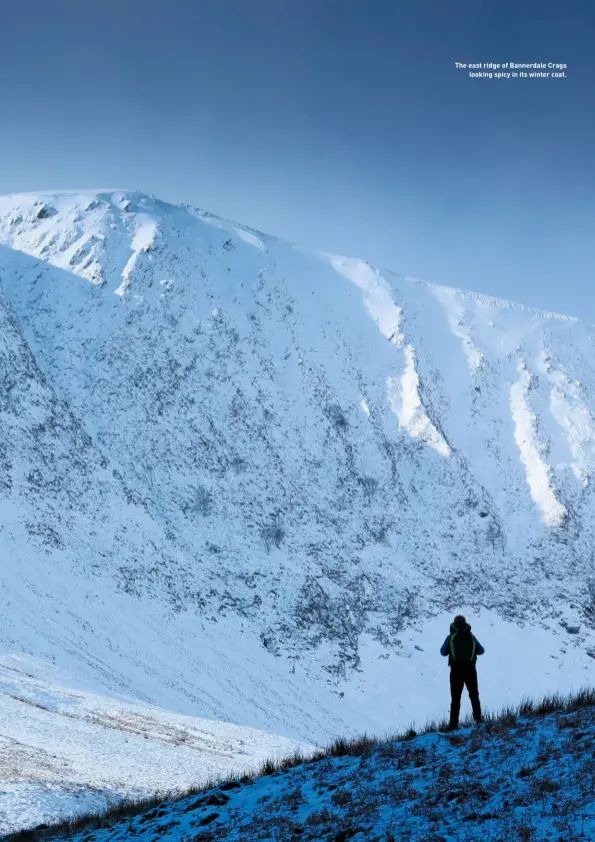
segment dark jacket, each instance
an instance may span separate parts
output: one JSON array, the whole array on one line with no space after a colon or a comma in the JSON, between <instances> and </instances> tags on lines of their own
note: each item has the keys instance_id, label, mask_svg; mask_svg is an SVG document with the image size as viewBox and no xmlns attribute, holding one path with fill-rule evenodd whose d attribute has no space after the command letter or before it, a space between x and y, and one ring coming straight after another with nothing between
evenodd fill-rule
<instances>
[{"instance_id":1,"label":"dark jacket","mask_svg":"<svg viewBox=\"0 0 595 842\"><path fill-rule=\"evenodd\" d=\"M471 628L469 624L459 625L452 623L450 627L450 633L445 640L440 650L441 656L449 656L449 666L453 665L452 659L450 653L450 645L451 635L457 632L470 632ZM475 643L475 656L472 663L475 664L477 656L484 654L485 650L483 646L479 642L475 636L473 636Z\"/></svg>"}]
</instances>

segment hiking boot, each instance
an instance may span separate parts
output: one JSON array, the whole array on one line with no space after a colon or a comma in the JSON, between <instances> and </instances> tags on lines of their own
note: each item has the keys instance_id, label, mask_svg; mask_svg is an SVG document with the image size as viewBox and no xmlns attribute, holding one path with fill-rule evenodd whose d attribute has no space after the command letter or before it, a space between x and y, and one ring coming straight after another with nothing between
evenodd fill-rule
<instances>
[{"instance_id":1,"label":"hiking boot","mask_svg":"<svg viewBox=\"0 0 595 842\"><path fill-rule=\"evenodd\" d=\"M441 734L442 733L447 733L452 732L458 729L458 725L456 725L450 724L440 729Z\"/></svg>"}]
</instances>

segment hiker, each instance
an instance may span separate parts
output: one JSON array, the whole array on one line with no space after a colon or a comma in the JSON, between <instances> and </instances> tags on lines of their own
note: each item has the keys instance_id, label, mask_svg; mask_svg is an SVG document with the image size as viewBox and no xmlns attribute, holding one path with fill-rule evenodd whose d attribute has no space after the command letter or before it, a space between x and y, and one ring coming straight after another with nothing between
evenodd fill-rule
<instances>
[{"instance_id":1,"label":"hiker","mask_svg":"<svg viewBox=\"0 0 595 842\"><path fill-rule=\"evenodd\" d=\"M484 649L471 632L471 628L463 615L457 615L450 627L450 633L441 647L441 656L449 656L451 697L450 721L447 730L454 730L458 727L461 697L465 684L470 698L474 720L478 723L483 721L479 697L476 667L477 655L484 655Z\"/></svg>"}]
</instances>

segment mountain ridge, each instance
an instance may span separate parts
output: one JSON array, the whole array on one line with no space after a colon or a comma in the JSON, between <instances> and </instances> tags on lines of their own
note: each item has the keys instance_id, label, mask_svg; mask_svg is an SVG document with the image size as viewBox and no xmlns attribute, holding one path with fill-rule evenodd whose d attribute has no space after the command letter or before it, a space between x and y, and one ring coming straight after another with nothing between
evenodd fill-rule
<instances>
[{"instance_id":1,"label":"mountain ridge","mask_svg":"<svg viewBox=\"0 0 595 842\"><path fill-rule=\"evenodd\" d=\"M450 611L464 609L512 642L533 634L544 652L530 675L547 692L560 678L546 666L551 655L571 681L579 680L595 647L592 625L594 414L593 334L580 320L401 277L354 259L315 253L208 214L125 190L1 197L0 203L0 289L43 378L88 435L94 455L106 465L105 507L118 515L107 564L85 535L102 535L96 523L65 529L46 489L49 524L65 547L30 548L24 531L1 534L36 565L41 551L51 567L64 554L85 559L102 583L100 600L76 580L99 613L89 626L99 641L107 641L111 604L147 634L147 650L130 630L96 668L78 650L84 638L65 619L70 655L60 643L46 643L15 619L16 635L2 647L26 646L38 657L54 655L76 675L96 676L106 691L132 669L126 647L139 647L128 691L183 713L224 718L313 741L362 727L362 717L379 730L414 713L405 696L394 702L393 681L435 686L422 710L433 716L442 704L441 664L425 638L434 633L439 645ZM525 674L489 685L499 702L520 691ZM168 637L158 669L152 668L148 644L158 647L154 624ZM28 479L12 502L18 521L31 492ZM188 649L188 642L210 654L199 667ZM238 639L245 641L244 663L231 654ZM74 514L82 497L73 490L68 503ZM94 478L89 485L88 511L93 512ZM207 681L204 692L192 692L190 683ZM50 460L54 441L46 443L42 458ZM50 603L64 606L68 591ZM45 613L43 594L35 604Z\"/></svg>"},{"instance_id":2,"label":"mountain ridge","mask_svg":"<svg viewBox=\"0 0 595 842\"><path fill-rule=\"evenodd\" d=\"M27 191L4 194L0 194L0 203L8 204L8 199L17 204L24 199L48 199L64 197L97 197L111 194L141 198L162 205L186 210L192 215L202 219L209 218L264 238L290 246L311 254L319 254L331 259L356 260L381 273L387 273L403 281L428 287L442 289L470 297L479 302L501 306L506 308L513 307L543 316L564 319L592 325L593 323L576 316L559 311L555 311L515 300L445 284L430 282L412 275L402 275L394 271L391 267L378 265L368 260L361 260L353 255L345 255L334 252L302 246L299 242L266 232L253 226L211 212L189 202L175 202L161 199L155 194L132 188L119 187L115 188L49 189L40 191Z\"/></svg>"}]
</instances>

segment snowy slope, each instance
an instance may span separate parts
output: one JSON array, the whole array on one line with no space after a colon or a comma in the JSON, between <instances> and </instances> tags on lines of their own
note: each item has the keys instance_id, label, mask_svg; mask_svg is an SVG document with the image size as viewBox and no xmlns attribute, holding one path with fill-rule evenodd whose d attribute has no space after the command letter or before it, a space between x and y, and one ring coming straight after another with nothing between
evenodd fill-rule
<instances>
[{"instance_id":1,"label":"snowy slope","mask_svg":"<svg viewBox=\"0 0 595 842\"><path fill-rule=\"evenodd\" d=\"M0 627L0 656L25 653L68 673L70 686L125 696L181 714L223 720L315 743L343 732L384 730L444 711L444 664L436 654L453 611L465 610L486 650L484 687L494 705L517 698L530 686L540 691L583 684L595 657L594 472L595 462L595 329L574 319L399 277L356 260L312 253L192 208L173 206L131 191L1 197L0 201L0 584L6 616ZM522 654L510 669L510 648Z\"/></svg>"},{"instance_id":2,"label":"snowy slope","mask_svg":"<svg viewBox=\"0 0 595 842\"><path fill-rule=\"evenodd\" d=\"M452 735L435 733L373 745L364 743L354 756L335 756L243 782L230 781L217 788L179 800L165 800L124 819L83 825L73 833L52 832L50 840L120 842L141 836L144 842L180 842L191 839L195 842L375 842L442 840L450 842L484 842L507 839L552 842L595 839L595 762L595 715L592 707L573 712L519 718L509 724L463 729Z\"/></svg>"},{"instance_id":3,"label":"snowy slope","mask_svg":"<svg viewBox=\"0 0 595 842\"><path fill-rule=\"evenodd\" d=\"M160 709L59 686L55 673L43 680L34 678L26 670L31 667L30 659L6 658L10 665L0 662L0 834L57 820L82 812L103 810L126 797L148 797L157 792L187 792L189 788L255 768L271 756L291 755L297 749L309 751L307 746L257 730L211 720L180 716Z\"/></svg>"}]
</instances>

